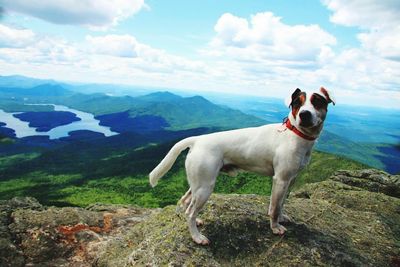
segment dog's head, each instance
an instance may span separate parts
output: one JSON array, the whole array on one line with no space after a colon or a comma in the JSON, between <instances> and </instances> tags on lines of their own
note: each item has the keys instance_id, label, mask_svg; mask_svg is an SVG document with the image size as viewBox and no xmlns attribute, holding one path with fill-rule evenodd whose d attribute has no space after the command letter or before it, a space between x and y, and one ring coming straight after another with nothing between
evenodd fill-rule
<instances>
[{"instance_id":1,"label":"dog's head","mask_svg":"<svg viewBox=\"0 0 400 267\"><path fill-rule=\"evenodd\" d=\"M291 109L291 114L293 122L298 127L305 129L319 128L322 124L325 119L327 112L328 104L333 103L335 106L335 102L332 95L322 86L318 91L312 92L307 92L303 91L298 88L292 93L291 97L287 99L286 103Z\"/></svg>"}]
</instances>

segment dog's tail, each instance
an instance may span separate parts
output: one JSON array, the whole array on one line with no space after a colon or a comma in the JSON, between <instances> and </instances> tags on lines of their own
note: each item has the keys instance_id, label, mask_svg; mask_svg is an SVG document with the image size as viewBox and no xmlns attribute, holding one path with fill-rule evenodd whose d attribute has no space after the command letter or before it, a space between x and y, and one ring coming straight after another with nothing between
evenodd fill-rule
<instances>
[{"instance_id":1,"label":"dog's tail","mask_svg":"<svg viewBox=\"0 0 400 267\"><path fill-rule=\"evenodd\" d=\"M196 137L190 137L180 141L174 145L157 167L153 169L149 176L150 185L154 188L157 184L159 179L167 173L170 169L174 163L181 152L187 148L192 146L194 142L195 138Z\"/></svg>"}]
</instances>

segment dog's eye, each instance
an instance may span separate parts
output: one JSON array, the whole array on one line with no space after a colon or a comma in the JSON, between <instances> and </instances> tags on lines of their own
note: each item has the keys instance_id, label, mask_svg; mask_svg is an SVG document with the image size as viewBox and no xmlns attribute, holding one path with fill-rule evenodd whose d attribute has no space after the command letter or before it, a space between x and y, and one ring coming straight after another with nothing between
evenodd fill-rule
<instances>
[{"instance_id":1,"label":"dog's eye","mask_svg":"<svg viewBox=\"0 0 400 267\"><path fill-rule=\"evenodd\" d=\"M300 95L296 97L292 100L291 106L297 108L303 105L306 99L306 96L304 92L302 93L300 93Z\"/></svg>"},{"instance_id":2,"label":"dog's eye","mask_svg":"<svg viewBox=\"0 0 400 267\"><path fill-rule=\"evenodd\" d=\"M328 102L327 102L325 98L316 94L314 94L311 98L311 102L313 106L317 109L327 109Z\"/></svg>"},{"instance_id":3,"label":"dog's eye","mask_svg":"<svg viewBox=\"0 0 400 267\"><path fill-rule=\"evenodd\" d=\"M301 94L303 95L301 95L297 97L292 101L292 105L293 107L297 107L302 106L305 101L305 95Z\"/></svg>"},{"instance_id":4,"label":"dog's eye","mask_svg":"<svg viewBox=\"0 0 400 267\"><path fill-rule=\"evenodd\" d=\"M297 106L301 105L301 101L299 97L298 97L294 99L292 103L293 106Z\"/></svg>"}]
</instances>

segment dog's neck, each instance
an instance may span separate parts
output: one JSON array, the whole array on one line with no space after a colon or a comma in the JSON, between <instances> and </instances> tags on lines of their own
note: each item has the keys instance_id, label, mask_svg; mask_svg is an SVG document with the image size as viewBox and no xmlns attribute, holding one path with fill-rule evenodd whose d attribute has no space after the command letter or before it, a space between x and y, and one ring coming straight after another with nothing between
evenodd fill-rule
<instances>
[{"instance_id":1,"label":"dog's neck","mask_svg":"<svg viewBox=\"0 0 400 267\"><path fill-rule=\"evenodd\" d=\"M323 121L319 124L313 127L308 128L302 127L296 123L296 121L293 116L292 114L289 114L287 121L286 126L289 130L291 130L299 136L306 140L311 141L315 141L319 136L322 130L323 126ZM292 126L294 128L290 129L288 126L288 124Z\"/></svg>"}]
</instances>

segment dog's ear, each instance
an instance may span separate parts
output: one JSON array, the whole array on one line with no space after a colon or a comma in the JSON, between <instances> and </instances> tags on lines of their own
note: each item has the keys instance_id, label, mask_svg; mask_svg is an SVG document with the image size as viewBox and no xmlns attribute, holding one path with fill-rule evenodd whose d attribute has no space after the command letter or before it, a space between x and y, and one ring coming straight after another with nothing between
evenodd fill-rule
<instances>
[{"instance_id":1,"label":"dog's ear","mask_svg":"<svg viewBox=\"0 0 400 267\"><path fill-rule=\"evenodd\" d=\"M300 95L301 91L301 89L297 88L292 94L292 95L286 98L285 100L285 104L289 109L292 104L293 100L294 100Z\"/></svg>"},{"instance_id":2,"label":"dog's ear","mask_svg":"<svg viewBox=\"0 0 400 267\"><path fill-rule=\"evenodd\" d=\"M321 86L320 91L325 97L328 102L329 103L333 103L331 104L335 105L335 101L336 103L334 96L333 98L333 94L323 87L322 88Z\"/></svg>"}]
</instances>

